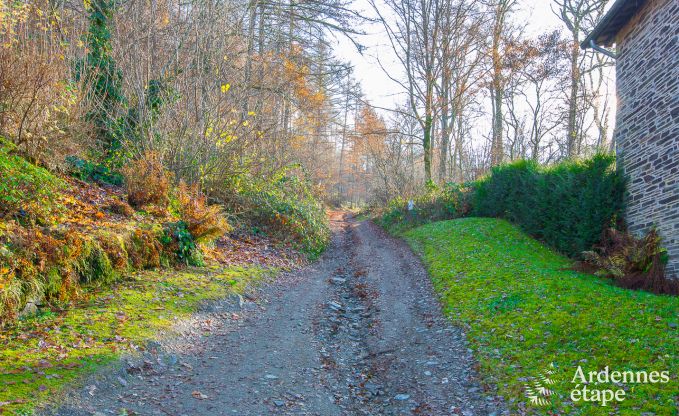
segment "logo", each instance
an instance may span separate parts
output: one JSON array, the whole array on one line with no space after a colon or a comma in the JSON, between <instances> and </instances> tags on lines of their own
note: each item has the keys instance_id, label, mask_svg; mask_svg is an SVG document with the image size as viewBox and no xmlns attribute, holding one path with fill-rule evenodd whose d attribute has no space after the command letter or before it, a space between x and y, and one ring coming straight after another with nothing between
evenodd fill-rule
<instances>
[{"instance_id":1,"label":"logo","mask_svg":"<svg viewBox=\"0 0 679 416\"><path fill-rule=\"evenodd\" d=\"M581 401L586 402L594 402L599 403L602 407L606 407L611 401L620 402L625 401L627 392L621 388L602 388L598 385L611 385L620 386L632 384L644 384L667 383L671 380L669 371L632 371L628 370L624 371L612 370L607 366L602 370L585 372L579 365L571 382L576 385L571 391L570 396L571 400L576 403Z\"/></svg>"},{"instance_id":2,"label":"logo","mask_svg":"<svg viewBox=\"0 0 679 416\"><path fill-rule=\"evenodd\" d=\"M552 404L551 397L554 393L548 386L555 384L555 382L552 377L555 373L555 367L553 363L550 363L550 366L541 373L538 373L538 377L531 377L530 382L525 384L526 397L531 405L542 407L547 406Z\"/></svg>"},{"instance_id":3,"label":"logo","mask_svg":"<svg viewBox=\"0 0 679 416\"><path fill-rule=\"evenodd\" d=\"M629 389L625 386L632 386L638 384L668 383L671 379L669 371L650 371L613 370L606 366L601 370L587 371L579 365L570 380L571 385L568 397L575 404L586 402L595 403L603 407L607 407L610 403L625 401ZM526 397L530 405L540 407L550 406L554 404L552 400L554 396L563 397L555 392L556 376L557 370L553 362L547 369L533 377L529 377L524 385ZM565 383L559 383L559 387L565 387Z\"/></svg>"}]
</instances>

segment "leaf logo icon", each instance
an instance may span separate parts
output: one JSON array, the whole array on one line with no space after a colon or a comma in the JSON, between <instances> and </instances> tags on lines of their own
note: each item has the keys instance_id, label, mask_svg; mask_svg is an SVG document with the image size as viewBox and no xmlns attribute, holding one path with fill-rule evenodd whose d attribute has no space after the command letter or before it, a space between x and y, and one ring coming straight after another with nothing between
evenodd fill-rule
<instances>
[{"instance_id":1,"label":"leaf logo icon","mask_svg":"<svg viewBox=\"0 0 679 416\"><path fill-rule=\"evenodd\" d=\"M538 373L537 377L531 377L532 385L529 383L524 384L527 399L531 405L542 407L551 405L550 397L555 393L546 386L555 384L555 380L550 377L555 373L553 362L543 373Z\"/></svg>"}]
</instances>

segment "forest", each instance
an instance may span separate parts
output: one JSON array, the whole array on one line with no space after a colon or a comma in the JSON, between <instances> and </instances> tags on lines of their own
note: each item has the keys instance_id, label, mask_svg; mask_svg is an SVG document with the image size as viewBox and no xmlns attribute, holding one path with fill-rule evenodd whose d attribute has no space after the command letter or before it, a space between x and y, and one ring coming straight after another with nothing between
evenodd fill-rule
<instances>
[{"instance_id":1,"label":"forest","mask_svg":"<svg viewBox=\"0 0 679 416\"><path fill-rule=\"evenodd\" d=\"M549 4L562 29L533 36L526 33L527 23L516 20L517 9L530 7L516 0L374 1L356 5L347 0L264 1L199 3L87 1L83 3L42 1L2 2L2 86L0 131L24 155L51 169L67 170L79 159L93 168L116 173L129 161L154 153L177 182L196 183L213 198L226 201L237 177L270 177L286 167L300 165L319 196L332 203L382 204L398 195L417 193L425 183L462 182L479 178L492 166L518 159L530 159L546 164L612 150L610 58L578 46L604 12L605 0L561 0ZM379 65L400 88L397 107L383 110L370 105L351 64L333 56L337 38L347 39L362 54L362 36L371 31L381 31L394 59Z\"/></svg>"}]
</instances>

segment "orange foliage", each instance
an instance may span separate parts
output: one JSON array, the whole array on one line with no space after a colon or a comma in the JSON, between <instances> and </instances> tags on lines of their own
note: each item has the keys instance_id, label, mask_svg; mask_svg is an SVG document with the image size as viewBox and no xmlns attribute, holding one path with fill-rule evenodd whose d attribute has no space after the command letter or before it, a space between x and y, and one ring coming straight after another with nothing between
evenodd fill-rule
<instances>
[{"instance_id":1,"label":"orange foliage","mask_svg":"<svg viewBox=\"0 0 679 416\"><path fill-rule=\"evenodd\" d=\"M138 208L148 204L153 204L163 208L167 206L168 200L168 194L170 187L170 174L164 168L160 155L156 152L148 151L143 156L127 166L123 171L126 181L128 196L128 202L134 207Z\"/></svg>"},{"instance_id":2,"label":"orange foliage","mask_svg":"<svg viewBox=\"0 0 679 416\"><path fill-rule=\"evenodd\" d=\"M197 184L190 186L181 181L178 190L178 199L180 215L183 221L187 224L187 228L195 240L199 242L210 242L215 240L223 235L231 229L223 214L223 210L221 206L208 204L207 198L200 190Z\"/></svg>"}]
</instances>

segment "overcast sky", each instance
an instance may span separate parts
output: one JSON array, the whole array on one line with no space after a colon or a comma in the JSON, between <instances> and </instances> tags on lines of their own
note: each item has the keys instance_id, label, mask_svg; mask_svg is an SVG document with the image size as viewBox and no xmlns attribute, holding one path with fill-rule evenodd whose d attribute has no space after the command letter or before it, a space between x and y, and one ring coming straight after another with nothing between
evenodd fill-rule
<instances>
[{"instance_id":1,"label":"overcast sky","mask_svg":"<svg viewBox=\"0 0 679 416\"><path fill-rule=\"evenodd\" d=\"M402 88L392 82L377 63L376 56L386 66L396 74L400 73L399 65L395 63L394 58L383 28L379 24L367 25L363 28L370 35L360 37L359 42L368 48L361 56L349 40L342 38L338 39L335 51L337 57L350 62L354 65L354 76L361 82L363 91L369 101L374 105L379 107L394 108L395 105L404 103L405 98ZM518 22L524 22L526 26L526 35L531 36L541 34L557 28L561 28L562 24L550 9L551 0L520 0L513 18ZM364 16L375 16L367 0L355 0L355 8L362 11Z\"/></svg>"}]
</instances>

